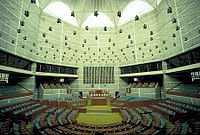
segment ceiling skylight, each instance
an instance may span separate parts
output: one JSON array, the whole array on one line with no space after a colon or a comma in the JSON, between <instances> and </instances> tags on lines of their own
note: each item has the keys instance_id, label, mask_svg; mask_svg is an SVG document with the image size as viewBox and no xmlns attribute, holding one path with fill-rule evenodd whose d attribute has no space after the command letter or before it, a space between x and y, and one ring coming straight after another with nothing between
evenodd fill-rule
<instances>
[{"instance_id":1,"label":"ceiling skylight","mask_svg":"<svg viewBox=\"0 0 200 135\"><path fill-rule=\"evenodd\" d=\"M120 19L118 23L118 25L121 25L133 19L137 15L139 16L148 12L149 12L154 9L152 6L145 2L141 0L135 0L130 3L129 4L124 10Z\"/></svg>"},{"instance_id":2,"label":"ceiling skylight","mask_svg":"<svg viewBox=\"0 0 200 135\"><path fill-rule=\"evenodd\" d=\"M161 1L162 0L157 0L157 5L159 5Z\"/></svg>"},{"instance_id":3,"label":"ceiling skylight","mask_svg":"<svg viewBox=\"0 0 200 135\"><path fill-rule=\"evenodd\" d=\"M62 2L55 2L51 4L46 7L43 11L46 13L61 19L62 20L76 26L78 26L78 24L76 18L71 16L71 12L72 12L68 6Z\"/></svg>"},{"instance_id":4,"label":"ceiling skylight","mask_svg":"<svg viewBox=\"0 0 200 135\"><path fill-rule=\"evenodd\" d=\"M39 9L39 2L40 1L36 0L36 4Z\"/></svg>"},{"instance_id":5,"label":"ceiling skylight","mask_svg":"<svg viewBox=\"0 0 200 135\"><path fill-rule=\"evenodd\" d=\"M109 27L114 27L114 25L112 21L103 13L102 12L98 12L98 16L96 18L96 15L95 17L93 13L88 17L82 25L82 29L83 28L87 26L92 28L97 27L106 27L104 26Z\"/></svg>"}]
</instances>

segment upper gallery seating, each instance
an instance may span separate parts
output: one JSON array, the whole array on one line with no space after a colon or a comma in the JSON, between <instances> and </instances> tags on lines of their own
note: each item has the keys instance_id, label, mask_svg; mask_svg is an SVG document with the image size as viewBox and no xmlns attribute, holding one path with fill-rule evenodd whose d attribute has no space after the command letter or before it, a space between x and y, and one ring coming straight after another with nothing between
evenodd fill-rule
<instances>
[{"instance_id":1,"label":"upper gallery seating","mask_svg":"<svg viewBox=\"0 0 200 135\"><path fill-rule=\"evenodd\" d=\"M144 84L143 82L142 88L148 88L149 85L146 81Z\"/></svg>"},{"instance_id":2,"label":"upper gallery seating","mask_svg":"<svg viewBox=\"0 0 200 135\"><path fill-rule=\"evenodd\" d=\"M129 88L154 88L156 84L155 82L149 82L151 83L146 82L142 83L137 83L135 82L131 84L130 83Z\"/></svg>"},{"instance_id":3,"label":"upper gallery seating","mask_svg":"<svg viewBox=\"0 0 200 135\"><path fill-rule=\"evenodd\" d=\"M185 94L183 95L188 94L199 94L200 92L200 85L198 84L182 84L180 85L179 85L173 89L172 89L167 92L177 92Z\"/></svg>"},{"instance_id":4,"label":"upper gallery seating","mask_svg":"<svg viewBox=\"0 0 200 135\"><path fill-rule=\"evenodd\" d=\"M81 101L85 100L76 96L69 95L64 98L48 98L49 101L60 101L73 102L77 101Z\"/></svg>"},{"instance_id":5,"label":"upper gallery seating","mask_svg":"<svg viewBox=\"0 0 200 135\"><path fill-rule=\"evenodd\" d=\"M141 101L148 100L152 100L152 98L147 98L139 97L141 98L136 97L126 96L125 97L121 97L116 99L116 100L121 101Z\"/></svg>"},{"instance_id":6,"label":"upper gallery seating","mask_svg":"<svg viewBox=\"0 0 200 135\"><path fill-rule=\"evenodd\" d=\"M51 82L49 83L42 83L43 88L46 89L62 89L69 88L69 86L68 85L64 83L61 84L57 83L55 84Z\"/></svg>"},{"instance_id":7,"label":"upper gallery seating","mask_svg":"<svg viewBox=\"0 0 200 135\"><path fill-rule=\"evenodd\" d=\"M25 89L18 86L4 86L0 85L0 96L13 95L14 94L27 93L27 91Z\"/></svg>"},{"instance_id":8,"label":"upper gallery seating","mask_svg":"<svg viewBox=\"0 0 200 135\"><path fill-rule=\"evenodd\" d=\"M180 87L180 91L178 92L187 93L198 94L200 91L200 85L196 85L198 84L194 85L185 85Z\"/></svg>"},{"instance_id":9,"label":"upper gallery seating","mask_svg":"<svg viewBox=\"0 0 200 135\"><path fill-rule=\"evenodd\" d=\"M43 88L46 89L51 89L50 85L46 83L43 83Z\"/></svg>"},{"instance_id":10,"label":"upper gallery seating","mask_svg":"<svg viewBox=\"0 0 200 135\"><path fill-rule=\"evenodd\" d=\"M138 83L135 88L141 88L143 84L142 83Z\"/></svg>"}]
</instances>

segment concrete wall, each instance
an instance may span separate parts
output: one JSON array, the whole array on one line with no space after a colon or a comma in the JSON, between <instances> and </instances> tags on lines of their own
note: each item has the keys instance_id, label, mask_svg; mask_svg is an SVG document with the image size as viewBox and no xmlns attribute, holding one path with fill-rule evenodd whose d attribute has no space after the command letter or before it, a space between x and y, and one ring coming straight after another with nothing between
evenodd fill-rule
<instances>
[{"instance_id":1,"label":"concrete wall","mask_svg":"<svg viewBox=\"0 0 200 135\"><path fill-rule=\"evenodd\" d=\"M196 47L200 45L199 43L200 41L199 27L200 17L199 18L200 11L198 10L200 6L200 1L198 0L191 1L185 0L168 0L167 2L163 0L158 7L158 24L160 37L160 41L159 43L161 47L162 45L162 55L163 59L165 59L176 55ZM167 14L167 10L168 6L172 7L172 12L171 14ZM175 18L177 22L176 23L172 23L172 18ZM176 26L180 26L180 30L176 31ZM174 33L176 37L172 37Z\"/></svg>"},{"instance_id":2,"label":"concrete wall","mask_svg":"<svg viewBox=\"0 0 200 135\"><path fill-rule=\"evenodd\" d=\"M67 89L44 89L42 85L40 85L39 90L39 98L37 99L43 100L47 99L50 100L54 100L59 98L63 99L69 97L67 96L72 96L72 94L67 94Z\"/></svg>"},{"instance_id":3,"label":"concrete wall","mask_svg":"<svg viewBox=\"0 0 200 135\"><path fill-rule=\"evenodd\" d=\"M158 84L156 84L155 88L131 88L131 96L136 97L143 97L156 99L160 99L160 88Z\"/></svg>"},{"instance_id":4,"label":"concrete wall","mask_svg":"<svg viewBox=\"0 0 200 135\"><path fill-rule=\"evenodd\" d=\"M2 49L19 56L27 58L31 60L35 60L36 52L36 47L38 43L38 33L40 14L40 9L34 4L30 4L30 0L10 0L8 1L0 1L0 17L1 15L0 24L0 35L1 33L0 42L0 49ZM29 11L29 17L25 17L24 13L26 9L27 10ZM24 21L25 25L24 26L20 26L20 21ZM21 29L21 33L17 33L17 29ZM26 37L26 40L24 40L24 37Z\"/></svg>"},{"instance_id":5,"label":"concrete wall","mask_svg":"<svg viewBox=\"0 0 200 135\"><path fill-rule=\"evenodd\" d=\"M68 79L72 81L70 81L70 85L72 88L73 94L78 95L79 95L79 91L82 91L83 93L83 97L87 97L88 94L89 96L89 92L91 89L95 89L99 90L104 89L109 90L109 93L113 96L115 95L115 91L120 89L120 83L124 83L119 81L120 78L118 77L119 75L119 71L118 67L115 66L114 69L114 76L115 82L112 84L94 84L94 88L92 88L91 84L84 84L83 81L83 69L84 65L83 65L79 67L78 74L79 78L75 80L73 79ZM124 85L124 89L121 89L121 90L125 90L126 85L125 87ZM95 64L93 65L91 64L90 66L95 66ZM97 64L96 66L98 66ZM106 66L105 64L104 66Z\"/></svg>"}]
</instances>

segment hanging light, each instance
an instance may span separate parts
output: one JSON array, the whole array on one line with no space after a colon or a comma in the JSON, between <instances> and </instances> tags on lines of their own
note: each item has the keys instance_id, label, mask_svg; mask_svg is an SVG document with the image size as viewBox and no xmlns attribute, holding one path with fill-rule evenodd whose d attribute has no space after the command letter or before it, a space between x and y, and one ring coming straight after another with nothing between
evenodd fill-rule
<instances>
[{"instance_id":1,"label":"hanging light","mask_svg":"<svg viewBox=\"0 0 200 135\"><path fill-rule=\"evenodd\" d=\"M104 30L105 31L107 31L107 27L105 25Z\"/></svg>"},{"instance_id":2,"label":"hanging light","mask_svg":"<svg viewBox=\"0 0 200 135\"><path fill-rule=\"evenodd\" d=\"M176 31L180 30L180 27L178 26L176 26Z\"/></svg>"},{"instance_id":3,"label":"hanging light","mask_svg":"<svg viewBox=\"0 0 200 135\"><path fill-rule=\"evenodd\" d=\"M45 43L48 43L48 40L46 38Z\"/></svg>"},{"instance_id":4,"label":"hanging light","mask_svg":"<svg viewBox=\"0 0 200 135\"><path fill-rule=\"evenodd\" d=\"M139 20L139 16L137 14L135 17L135 21Z\"/></svg>"},{"instance_id":5,"label":"hanging light","mask_svg":"<svg viewBox=\"0 0 200 135\"><path fill-rule=\"evenodd\" d=\"M176 18L173 18L172 21L173 24L176 23Z\"/></svg>"},{"instance_id":6,"label":"hanging light","mask_svg":"<svg viewBox=\"0 0 200 135\"><path fill-rule=\"evenodd\" d=\"M168 7L167 11L168 15L170 13L172 13L172 8L170 7Z\"/></svg>"},{"instance_id":7,"label":"hanging light","mask_svg":"<svg viewBox=\"0 0 200 135\"><path fill-rule=\"evenodd\" d=\"M94 16L98 17L96 16L98 16L98 11L94 11Z\"/></svg>"},{"instance_id":8,"label":"hanging light","mask_svg":"<svg viewBox=\"0 0 200 135\"><path fill-rule=\"evenodd\" d=\"M73 35L76 35L76 31L75 32L74 30Z\"/></svg>"},{"instance_id":9,"label":"hanging light","mask_svg":"<svg viewBox=\"0 0 200 135\"><path fill-rule=\"evenodd\" d=\"M88 30L89 30L88 26L86 26L85 29Z\"/></svg>"},{"instance_id":10,"label":"hanging light","mask_svg":"<svg viewBox=\"0 0 200 135\"><path fill-rule=\"evenodd\" d=\"M145 29L147 29L147 25L145 23L143 27Z\"/></svg>"},{"instance_id":11,"label":"hanging light","mask_svg":"<svg viewBox=\"0 0 200 135\"><path fill-rule=\"evenodd\" d=\"M119 33L122 33L122 31L123 30L119 29Z\"/></svg>"},{"instance_id":12,"label":"hanging light","mask_svg":"<svg viewBox=\"0 0 200 135\"><path fill-rule=\"evenodd\" d=\"M29 11L25 11L24 15L27 17L29 16Z\"/></svg>"},{"instance_id":13,"label":"hanging light","mask_svg":"<svg viewBox=\"0 0 200 135\"><path fill-rule=\"evenodd\" d=\"M31 2L32 4L36 4L36 0L31 0Z\"/></svg>"},{"instance_id":14,"label":"hanging light","mask_svg":"<svg viewBox=\"0 0 200 135\"><path fill-rule=\"evenodd\" d=\"M61 23L61 19L59 17L57 20L57 23Z\"/></svg>"},{"instance_id":15,"label":"hanging light","mask_svg":"<svg viewBox=\"0 0 200 135\"><path fill-rule=\"evenodd\" d=\"M121 11L118 11L117 14L118 17L121 17Z\"/></svg>"},{"instance_id":16,"label":"hanging light","mask_svg":"<svg viewBox=\"0 0 200 135\"><path fill-rule=\"evenodd\" d=\"M133 44L133 40L131 40L130 43Z\"/></svg>"},{"instance_id":17,"label":"hanging light","mask_svg":"<svg viewBox=\"0 0 200 135\"><path fill-rule=\"evenodd\" d=\"M43 37L46 37L46 33L43 33Z\"/></svg>"},{"instance_id":18,"label":"hanging light","mask_svg":"<svg viewBox=\"0 0 200 135\"><path fill-rule=\"evenodd\" d=\"M73 10L71 13L71 16L75 17L75 14Z\"/></svg>"},{"instance_id":19,"label":"hanging light","mask_svg":"<svg viewBox=\"0 0 200 135\"><path fill-rule=\"evenodd\" d=\"M20 25L23 26L25 25L25 22L24 21L20 21Z\"/></svg>"},{"instance_id":20,"label":"hanging light","mask_svg":"<svg viewBox=\"0 0 200 135\"><path fill-rule=\"evenodd\" d=\"M17 29L17 33L21 33L21 29Z\"/></svg>"},{"instance_id":21,"label":"hanging light","mask_svg":"<svg viewBox=\"0 0 200 135\"><path fill-rule=\"evenodd\" d=\"M49 31L52 31L52 27L49 27Z\"/></svg>"}]
</instances>

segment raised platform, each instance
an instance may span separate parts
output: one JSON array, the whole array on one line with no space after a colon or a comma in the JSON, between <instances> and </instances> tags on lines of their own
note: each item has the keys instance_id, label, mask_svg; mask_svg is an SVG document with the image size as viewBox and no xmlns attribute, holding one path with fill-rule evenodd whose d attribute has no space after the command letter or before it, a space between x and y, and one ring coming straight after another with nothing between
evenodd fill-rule
<instances>
[{"instance_id":1,"label":"raised platform","mask_svg":"<svg viewBox=\"0 0 200 135\"><path fill-rule=\"evenodd\" d=\"M86 107L82 107L80 108L88 110L85 112L87 113L79 113L79 114L76 120L77 120L78 123L84 123L96 125L110 124L120 122L122 121L122 118L119 113L114 112L113 114L112 110L113 108L117 108L119 107L103 106L88 106Z\"/></svg>"},{"instance_id":2,"label":"raised platform","mask_svg":"<svg viewBox=\"0 0 200 135\"><path fill-rule=\"evenodd\" d=\"M87 109L86 114L110 114L111 116L112 112L111 110L88 110Z\"/></svg>"}]
</instances>

